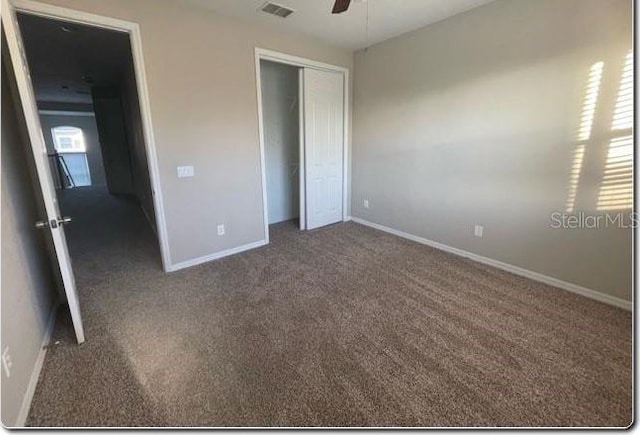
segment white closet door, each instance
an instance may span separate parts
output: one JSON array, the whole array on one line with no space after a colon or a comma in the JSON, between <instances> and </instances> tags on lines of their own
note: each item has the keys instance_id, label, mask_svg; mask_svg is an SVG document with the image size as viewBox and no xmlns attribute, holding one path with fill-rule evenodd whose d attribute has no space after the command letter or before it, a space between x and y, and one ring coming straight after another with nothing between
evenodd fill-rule
<instances>
[{"instance_id":1,"label":"white closet door","mask_svg":"<svg viewBox=\"0 0 640 435\"><path fill-rule=\"evenodd\" d=\"M304 128L305 152L306 228L311 229L342 221L343 209L343 169L344 89L343 74L304 68Z\"/></svg>"}]
</instances>

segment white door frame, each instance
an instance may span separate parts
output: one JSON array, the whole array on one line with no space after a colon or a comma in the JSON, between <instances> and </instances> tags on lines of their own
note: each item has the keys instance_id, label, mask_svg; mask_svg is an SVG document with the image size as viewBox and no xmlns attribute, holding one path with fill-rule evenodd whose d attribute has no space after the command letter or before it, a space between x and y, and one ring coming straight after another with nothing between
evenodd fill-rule
<instances>
[{"instance_id":1,"label":"white door frame","mask_svg":"<svg viewBox=\"0 0 640 435\"><path fill-rule=\"evenodd\" d=\"M311 68L343 74L344 87L343 154L343 185L342 189L343 203L343 221L349 220L348 213L348 200L349 196L348 185L350 169L348 156L350 148L349 133L349 69L344 67L316 61L256 47L255 52L255 62L257 97L260 152L261 176L263 200L264 222L265 242L269 242L268 206L267 201L266 171L263 116L260 60L265 60L305 68ZM304 159L304 130L301 122L300 134L300 163L299 167L300 181L300 221L301 229L306 229L305 210L305 191L304 180L305 176ZM303 102L299 101L300 121L303 121ZM301 90L302 83L300 79L299 86Z\"/></svg>"},{"instance_id":2,"label":"white door frame","mask_svg":"<svg viewBox=\"0 0 640 435\"><path fill-rule=\"evenodd\" d=\"M46 4L31 0L2 0L3 13L12 13L19 12L72 22L127 33L130 40L142 122L143 132L153 198L155 215L163 268L166 273L170 270L171 264L164 207L163 203L155 141L152 124L149 98L143 57L141 33L137 23L122 20ZM11 52L11 57L16 75L22 75L24 79L29 80L22 68L16 67L22 64L20 59L16 58L16 53ZM21 102L26 117L38 118L38 113L33 112L30 105ZM17 35L5 26L5 31L8 41L17 41Z\"/></svg>"}]
</instances>

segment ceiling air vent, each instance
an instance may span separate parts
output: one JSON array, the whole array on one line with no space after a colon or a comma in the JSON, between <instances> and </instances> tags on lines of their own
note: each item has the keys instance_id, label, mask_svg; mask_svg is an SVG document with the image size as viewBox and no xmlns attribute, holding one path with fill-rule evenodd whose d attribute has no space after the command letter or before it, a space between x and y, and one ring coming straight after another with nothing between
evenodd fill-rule
<instances>
[{"instance_id":1,"label":"ceiling air vent","mask_svg":"<svg viewBox=\"0 0 640 435\"><path fill-rule=\"evenodd\" d=\"M283 6L271 2L266 2L262 7L261 5L260 10L266 13L280 17L285 18L294 12L293 10Z\"/></svg>"}]
</instances>

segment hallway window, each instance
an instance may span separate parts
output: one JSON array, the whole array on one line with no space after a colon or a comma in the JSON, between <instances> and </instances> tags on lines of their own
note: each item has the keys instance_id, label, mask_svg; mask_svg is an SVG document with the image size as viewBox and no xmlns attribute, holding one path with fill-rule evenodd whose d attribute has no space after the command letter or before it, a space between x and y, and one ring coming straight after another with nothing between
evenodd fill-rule
<instances>
[{"instance_id":1,"label":"hallway window","mask_svg":"<svg viewBox=\"0 0 640 435\"><path fill-rule=\"evenodd\" d=\"M79 128L68 126L59 126L52 128L52 133L54 145L56 152L56 159L57 169L60 176L64 181L64 187L78 187L91 185L91 179L86 150L86 146L83 131Z\"/></svg>"}]
</instances>

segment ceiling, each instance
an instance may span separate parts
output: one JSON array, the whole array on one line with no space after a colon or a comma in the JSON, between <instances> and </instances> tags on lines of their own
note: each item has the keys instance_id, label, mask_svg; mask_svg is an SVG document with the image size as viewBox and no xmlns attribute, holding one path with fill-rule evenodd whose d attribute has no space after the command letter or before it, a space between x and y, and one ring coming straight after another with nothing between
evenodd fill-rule
<instances>
[{"instance_id":1,"label":"ceiling","mask_svg":"<svg viewBox=\"0 0 640 435\"><path fill-rule=\"evenodd\" d=\"M117 85L123 76L128 73L132 60L128 34L99 28L74 24L27 14L18 14L18 20L23 38L37 102L54 102L92 104L90 85Z\"/></svg>"},{"instance_id":2,"label":"ceiling","mask_svg":"<svg viewBox=\"0 0 640 435\"><path fill-rule=\"evenodd\" d=\"M493 1L491 0L353 0L348 12L332 16L331 11L334 0L272 0L272 2L295 10L287 19L267 14L258 10L267 0L183 0L188 3L211 9L221 14L261 23L287 31L302 33L319 39L336 46L354 50L360 49L410 31L415 30L454 15ZM367 7L369 11L369 36L366 38Z\"/></svg>"}]
</instances>

